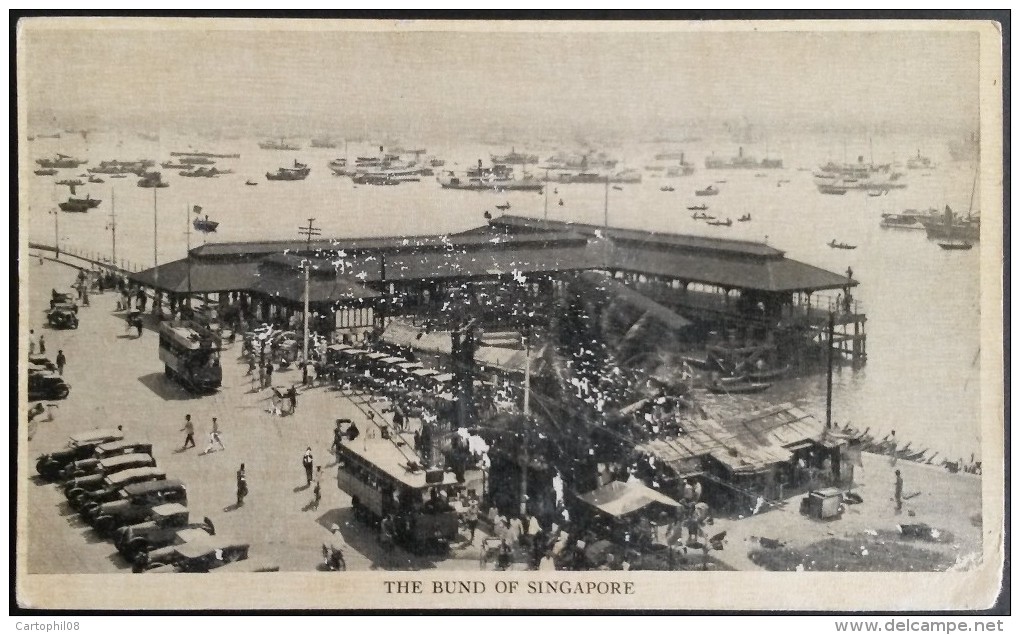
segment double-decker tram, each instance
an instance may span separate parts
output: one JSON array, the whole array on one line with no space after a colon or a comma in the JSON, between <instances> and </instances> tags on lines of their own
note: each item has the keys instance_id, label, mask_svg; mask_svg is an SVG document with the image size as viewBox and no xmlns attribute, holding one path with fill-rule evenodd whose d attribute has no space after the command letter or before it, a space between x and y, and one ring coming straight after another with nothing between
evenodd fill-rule
<instances>
[{"instance_id":1,"label":"double-decker tram","mask_svg":"<svg viewBox=\"0 0 1020 635\"><path fill-rule=\"evenodd\" d=\"M377 527L385 517L389 517L395 541L416 551L444 549L457 538L459 516L456 507L456 495L460 487L454 474L438 469L429 471L418 462L418 457L399 434L392 434L369 422L369 429L351 442L346 439L339 450L340 460L337 477L339 489L351 496L356 516Z\"/></svg>"},{"instance_id":2,"label":"double-decker tram","mask_svg":"<svg viewBox=\"0 0 1020 635\"><path fill-rule=\"evenodd\" d=\"M222 371L219 358L221 343L219 336L208 329L194 322L184 321L168 321L161 324L159 334L159 358L164 364L166 376L192 392L211 392L219 388L222 381Z\"/></svg>"}]
</instances>

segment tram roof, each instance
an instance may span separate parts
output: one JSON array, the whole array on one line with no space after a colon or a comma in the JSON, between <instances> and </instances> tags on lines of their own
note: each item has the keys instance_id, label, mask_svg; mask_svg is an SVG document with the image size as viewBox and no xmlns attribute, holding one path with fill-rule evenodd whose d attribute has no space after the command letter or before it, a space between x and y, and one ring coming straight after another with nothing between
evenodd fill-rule
<instances>
[{"instance_id":1,"label":"tram roof","mask_svg":"<svg viewBox=\"0 0 1020 635\"><path fill-rule=\"evenodd\" d=\"M415 489L426 489L432 487L456 484L456 475L445 471L442 483L428 483L424 467L413 471L408 464L410 460L418 461L413 452L413 441L401 433L391 430L391 439L383 439L379 434L370 439L365 431L352 442L344 442L342 451L351 453L381 472L405 486ZM397 437L404 442L403 450L394 443Z\"/></svg>"}]
</instances>

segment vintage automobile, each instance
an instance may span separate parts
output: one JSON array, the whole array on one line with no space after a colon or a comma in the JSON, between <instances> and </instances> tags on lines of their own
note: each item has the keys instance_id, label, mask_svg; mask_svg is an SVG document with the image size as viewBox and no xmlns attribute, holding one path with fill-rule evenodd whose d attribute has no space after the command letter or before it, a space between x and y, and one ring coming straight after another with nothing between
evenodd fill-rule
<instances>
[{"instance_id":1,"label":"vintage automobile","mask_svg":"<svg viewBox=\"0 0 1020 635\"><path fill-rule=\"evenodd\" d=\"M148 517L152 508L158 505L175 502L186 504L187 498L186 488L183 483L175 479L132 484L120 490L118 498L113 501L102 503L91 503L81 507L81 516L102 534L107 534L119 527L140 522Z\"/></svg>"},{"instance_id":2,"label":"vintage automobile","mask_svg":"<svg viewBox=\"0 0 1020 635\"><path fill-rule=\"evenodd\" d=\"M72 462L63 469L62 474L64 478L71 479L94 473L96 466L104 459L125 454L142 454L151 455L152 443L120 440L98 446L92 457Z\"/></svg>"},{"instance_id":3,"label":"vintage automobile","mask_svg":"<svg viewBox=\"0 0 1020 635\"><path fill-rule=\"evenodd\" d=\"M178 532L190 529L202 530L211 535L215 535L215 527L208 517L203 518L202 522L189 522L190 517L188 508L178 503L170 503L152 507L147 521L119 528L116 532L114 542L119 552L130 562L135 562L139 554L147 553L152 550L175 544L178 539Z\"/></svg>"},{"instance_id":4,"label":"vintage automobile","mask_svg":"<svg viewBox=\"0 0 1020 635\"><path fill-rule=\"evenodd\" d=\"M57 304L50 309L47 313L47 321L50 326L56 329L77 329L79 324L76 305L61 304Z\"/></svg>"},{"instance_id":5,"label":"vintage automobile","mask_svg":"<svg viewBox=\"0 0 1020 635\"><path fill-rule=\"evenodd\" d=\"M28 358L28 369L31 371L41 371L58 372L58 366L47 357L40 355L30 355Z\"/></svg>"},{"instance_id":6,"label":"vintage automobile","mask_svg":"<svg viewBox=\"0 0 1020 635\"><path fill-rule=\"evenodd\" d=\"M67 305L73 307L76 312L77 306L75 299L75 293L71 292L57 292L55 289L51 291L51 296L50 305L51 309L59 305Z\"/></svg>"},{"instance_id":7,"label":"vintage automobile","mask_svg":"<svg viewBox=\"0 0 1020 635\"><path fill-rule=\"evenodd\" d=\"M158 572L205 573L230 563L247 559L250 545L227 537L196 533L189 533L181 543L155 550L138 559L134 564L133 570L137 572ZM188 532L195 532L198 530L184 530Z\"/></svg>"},{"instance_id":8,"label":"vintage automobile","mask_svg":"<svg viewBox=\"0 0 1020 635\"><path fill-rule=\"evenodd\" d=\"M48 479L53 479L59 476L61 471L65 466L74 461L92 457L97 447L104 444L123 439L123 433L117 429L96 429L79 433L71 436L66 447L58 451L42 455L37 458L36 469L41 476Z\"/></svg>"},{"instance_id":9,"label":"vintage automobile","mask_svg":"<svg viewBox=\"0 0 1020 635\"><path fill-rule=\"evenodd\" d=\"M41 400L62 399L68 396L70 390L70 386L59 374L48 371L36 371L30 368L28 375L28 401L34 401Z\"/></svg>"},{"instance_id":10,"label":"vintage automobile","mask_svg":"<svg viewBox=\"0 0 1020 635\"><path fill-rule=\"evenodd\" d=\"M100 503L116 500L123 488L132 484L153 481L166 480L166 475L164 471L153 466L128 469L100 477L97 484L90 481L84 486L80 485L66 491L67 496L72 508L79 509L90 503ZM95 477L83 477L90 480Z\"/></svg>"},{"instance_id":11,"label":"vintage automobile","mask_svg":"<svg viewBox=\"0 0 1020 635\"><path fill-rule=\"evenodd\" d=\"M104 457L82 469L75 470L74 466L77 462L73 463L64 470L63 475L72 481L92 476L101 480L103 476L129 469L140 467L149 467L157 465L155 459L148 454L136 453L130 453ZM86 485L90 482L84 481Z\"/></svg>"}]
</instances>

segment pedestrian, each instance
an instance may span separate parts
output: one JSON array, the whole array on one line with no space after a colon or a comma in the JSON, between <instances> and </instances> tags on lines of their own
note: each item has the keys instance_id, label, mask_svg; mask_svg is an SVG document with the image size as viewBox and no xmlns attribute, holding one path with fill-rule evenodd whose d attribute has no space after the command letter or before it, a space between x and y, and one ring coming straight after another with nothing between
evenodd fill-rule
<instances>
[{"instance_id":1,"label":"pedestrian","mask_svg":"<svg viewBox=\"0 0 1020 635\"><path fill-rule=\"evenodd\" d=\"M134 325L137 330L137 337L140 338L142 334L143 328L143 323L141 315L135 316L135 321Z\"/></svg>"},{"instance_id":2,"label":"pedestrian","mask_svg":"<svg viewBox=\"0 0 1020 635\"><path fill-rule=\"evenodd\" d=\"M478 523L479 505L477 500L473 496L464 515L464 517L466 526L470 533L469 543L473 544Z\"/></svg>"},{"instance_id":3,"label":"pedestrian","mask_svg":"<svg viewBox=\"0 0 1020 635\"><path fill-rule=\"evenodd\" d=\"M37 342L35 334L33 329L30 329L29 340L29 356L33 356L36 354L37 346Z\"/></svg>"},{"instance_id":4,"label":"pedestrian","mask_svg":"<svg viewBox=\"0 0 1020 635\"><path fill-rule=\"evenodd\" d=\"M297 397L297 393L296 389L293 384L287 392L287 396L289 401L290 409L290 413L292 414L296 411Z\"/></svg>"},{"instance_id":5,"label":"pedestrian","mask_svg":"<svg viewBox=\"0 0 1020 635\"><path fill-rule=\"evenodd\" d=\"M308 447L302 458L302 462L306 476L307 485L311 485L313 478L313 473L314 461L312 452L310 447Z\"/></svg>"},{"instance_id":6,"label":"pedestrian","mask_svg":"<svg viewBox=\"0 0 1020 635\"><path fill-rule=\"evenodd\" d=\"M310 505L310 509L317 510L321 499L321 488L322 466L317 466L315 475L313 491L313 498Z\"/></svg>"},{"instance_id":7,"label":"pedestrian","mask_svg":"<svg viewBox=\"0 0 1020 635\"><path fill-rule=\"evenodd\" d=\"M236 497L237 495L236 507L241 507L244 503L244 499L248 493L248 488L246 476L245 464L242 463L236 474Z\"/></svg>"},{"instance_id":8,"label":"pedestrian","mask_svg":"<svg viewBox=\"0 0 1020 635\"><path fill-rule=\"evenodd\" d=\"M258 384L259 390L263 389L266 385L266 374L265 365L260 362L258 368Z\"/></svg>"},{"instance_id":9,"label":"pedestrian","mask_svg":"<svg viewBox=\"0 0 1020 635\"><path fill-rule=\"evenodd\" d=\"M397 432L404 432L405 417L401 408L399 405L394 405L393 411L393 415L392 419L394 427Z\"/></svg>"},{"instance_id":10,"label":"pedestrian","mask_svg":"<svg viewBox=\"0 0 1020 635\"><path fill-rule=\"evenodd\" d=\"M272 385L273 366L271 361L266 364L265 375L265 387L268 387Z\"/></svg>"},{"instance_id":11,"label":"pedestrian","mask_svg":"<svg viewBox=\"0 0 1020 635\"><path fill-rule=\"evenodd\" d=\"M212 429L209 436L209 445L203 453L206 454L211 453L214 444L218 445L220 450L225 450L225 447L221 440L219 426L217 418L213 416L212 421Z\"/></svg>"},{"instance_id":12,"label":"pedestrian","mask_svg":"<svg viewBox=\"0 0 1020 635\"><path fill-rule=\"evenodd\" d=\"M66 358L62 350L58 350L58 353L56 357L56 363L58 370L58 372L62 377L64 368L66 364Z\"/></svg>"},{"instance_id":13,"label":"pedestrian","mask_svg":"<svg viewBox=\"0 0 1020 635\"><path fill-rule=\"evenodd\" d=\"M902 509L903 481L900 470L895 470L895 485L894 494L896 506L896 512L899 513Z\"/></svg>"},{"instance_id":14,"label":"pedestrian","mask_svg":"<svg viewBox=\"0 0 1020 635\"><path fill-rule=\"evenodd\" d=\"M337 465L341 460L341 450L343 434L340 418L336 422L333 434L333 442L329 449L335 453Z\"/></svg>"},{"instance_id":15,"label":"pedestrian","mask_svg":"<svg viewBox=\"0 0 1020 635\"><path fill-rule=\"evenodd\" d=\"M194 434L194 428L190 414L186 414L184 427L180 430L186 432L186 437L182 449L187 449L190 441L190 447L195 447Z\"/></svg>"},{"instance_id":16,"label":"pedestrian","mask_svg":"<svg viewBox=\"0 0 1020 635\"><path fill-rule=\"evenodd\" d=\"M45 340L44 335L40 335L39 340L39 352L42 356L46 353Z\"/></svg>"}]
</instances>

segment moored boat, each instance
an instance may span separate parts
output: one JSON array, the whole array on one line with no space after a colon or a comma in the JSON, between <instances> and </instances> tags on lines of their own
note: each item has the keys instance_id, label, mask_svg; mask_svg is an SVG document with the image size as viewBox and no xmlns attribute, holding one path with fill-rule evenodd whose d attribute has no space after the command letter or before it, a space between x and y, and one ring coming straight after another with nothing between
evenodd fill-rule
<instances>
[{"instance_id":1,"label":"moored boat","mask_svg":"<svg viewBox=\"0 0 1020 635\"><path fill-rule=\"evenodd\" d=\"M210 221L207 215L202 219L195 218L193 221L193 226L198 232L207 233L216 232L219 223L214 221Z\"/></svg>"},{"instance_id":2,"label":"moored boat","mask_svg":"<svg viewBox=\"0 0 1020 635\"><path fill-rule=\"evenodd\" d=\"M765 382L758 383L756 382L748 382L746 383L739 383L726 385L720 384L713 384L708 387L709 391L716 394L754 394L763 392L771 388L772 384Z\"/></svg>"},{"instance_id":3,"label":"moored boat","mask_svg":"<svg viewBox=\"0 0 1020 635\"><path fill-rule=\"evenodd\" d=\"M292 144L285 143L282 138L279 141L269 140L261 142L258 144L261 149L268 150L273 150L296 151L301 149L300 147Z\"/></svg>"},{"instance_id":4,"label":"moored boat","mask_svg":"<svg viewBox=\"0 0 1020 635\"><path fill-rule=\"evenodd\" d=\"M266 173L267 180L294 181L303 180L310 174L310 167L295 160L293 168L280 167L276 173Z\"/></svg>"},{"instance_id":5,"label":"moored boat","mask_svg":"<svg viewBox=\"0 0 1020 635\"><path fill-rule=\"evenodd\" d=\"M83 164L87 163L87 160L83 160L72 157L68 155L57 153L54 157L37 159L36 162L41 168L75 168Z\"/></svg>"},{"instance_id":6,"label":"moored boat","mask_svg":"<svg viewBox=\"0 0 1020 635\"><path fill-rule=\"evenodd\" d=\"M51 168L40 169L34 170L34 174L40 176L49 176L57 174L57 169Z\"/></svg>"},{"instance_id":7,"label":"moored boat","mask_svg":"<svg viewBox=\"0 0 1020 635\"><path fill-rule=\"evenodd\" d=\"M707 188L695 191L695 196L714 196L719 194L719 190L712 185L709 185Z\"/></svg>"}]
</instances>

